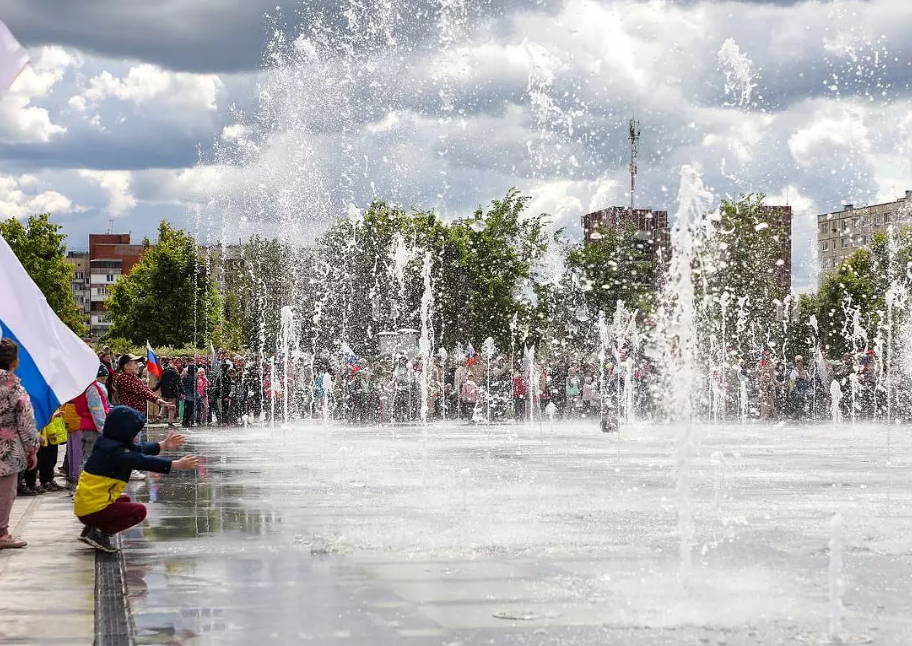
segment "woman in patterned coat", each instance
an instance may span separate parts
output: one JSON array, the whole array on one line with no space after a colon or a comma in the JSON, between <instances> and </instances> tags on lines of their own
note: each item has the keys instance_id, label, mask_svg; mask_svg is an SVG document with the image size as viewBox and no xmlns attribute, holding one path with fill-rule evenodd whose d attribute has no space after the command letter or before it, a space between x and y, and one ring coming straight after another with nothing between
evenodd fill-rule
<instances>
[{"instance_id":1,"label":"woman in patterned coat","mask_svg":"<svg viewBox=\"0 0 912 646\"><path fill-rule=\"evenodd\" d=\"M25 547L26 542L9 534L9 521L13 502L16 496L18 473L27 469L34 469L37 465L38 436L34 414L29 397L15 373L19 363L18 354L18 345L10 339L4 338L0 340L0 549Z\"/></svg>"}]
</instances>

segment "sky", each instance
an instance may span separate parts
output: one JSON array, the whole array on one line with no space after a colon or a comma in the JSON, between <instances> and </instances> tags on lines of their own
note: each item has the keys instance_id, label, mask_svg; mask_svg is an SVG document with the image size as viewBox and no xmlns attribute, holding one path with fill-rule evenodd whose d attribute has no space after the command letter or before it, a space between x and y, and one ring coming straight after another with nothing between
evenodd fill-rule
<instances>
[{"instance_id":1,"label":"sky","mask_svg":"<svg viewBox=\"0 0 912 646\"><path fill-rule=\"evenodd\" d=\"M72 249L86 249L88 233L110 230L153 237L160 219L170 220L207 242L234 241L256 233L309 242L336 217L353 217L375 198L460 218L517 187L570 238L579 237L582 213L629 202L627 121L635 114L642 126L637 205L676 212L682 166L696 167L717 201L753 191L794 209L793 284L797 292L815 285L816 214L897 199L912 187L912 3L907 0L724 1L710 0L157 0L0 0L0 17L29 51L33 62L0 103L0 215L21 218L48 210L62 224Z\"/></svg>"}]
</instances>

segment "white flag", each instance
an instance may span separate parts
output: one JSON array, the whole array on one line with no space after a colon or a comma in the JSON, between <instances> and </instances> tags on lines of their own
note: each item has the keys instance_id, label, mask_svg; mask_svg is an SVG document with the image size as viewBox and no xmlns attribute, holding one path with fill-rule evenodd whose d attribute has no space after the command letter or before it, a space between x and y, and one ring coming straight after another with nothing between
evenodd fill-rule
<instances>
[{"instance_id":1,"label":"white flag","mask_svg":"<svg viewBox=\"0 0 912 646\"><path fill-rule=\"evenodd\" d=\"M29 62L28 54L2 21L0 21L0 99L4 96L11 85Z\"/></svg>"}]
</instances>

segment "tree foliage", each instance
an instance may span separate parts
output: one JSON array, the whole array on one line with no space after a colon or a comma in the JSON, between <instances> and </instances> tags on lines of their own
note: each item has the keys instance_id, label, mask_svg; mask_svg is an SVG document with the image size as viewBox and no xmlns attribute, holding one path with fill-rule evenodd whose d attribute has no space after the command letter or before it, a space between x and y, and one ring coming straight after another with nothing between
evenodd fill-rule
<instances>
[{"instance_id":1,"label":"tree foliage","mask_svg":"<svg viewBox=\"0 0 912 646\"><path fill-rule=\"evenodd\" d=\"M79 336L85 336L88 330L74 298L71 285L74 278L71 266L66 261L65 235L60 233L61 225L50 222L50 214L46 213L29 217L25 225L14 217L0 223L0 234L9 244L29 275L42 291L49 305L61 320Z\"/></svg>"},{"instance_id":2,"label":"tree foliage","mask_svg":"<svg viewBox=\"0 0 912 646\"><path fill-rule=\"evenodd\" d=\"M725 346L735 347L742 356L757 355L764 345L781 343L782 319L788 316L786 304L789 294L784 275L783 243L786 239L786 232L775 211L766 206L764 194L741 195L737 200L724 200L720 206L718 219L698 254L695 279L703 311L702 323L706 333L718 337L720 345L724 337Z\"/></svg>"},{"instance_id":3,"label":"tree foliage","mask_svg":"<svg viewBox=\"0 0 912 646\"><path fill-rule=\"evenodd\" d=\"M565 260L567 276L571 283L570 287L581 291L583 300L591 313L602 311L609 315L615 311L618 301L623 301L628 309L649 312L654 306L656 267L649 250L649 242L637 238L637 226L632 225L620 230L605 228L598 228L599 239L594 243L573 245L568 248Z\"/></svg>"},{"instance_id":4,"label":"tree foliage","mask_svg":"<svg viewBox=\"0 0 912 646\"><path fill-rule=\"evenodd\" d=\"M206 254L200 252L193 238L182 230L173 228L165 221L160 224L157 243L153 246L147 238L143 243L147 248L141 261L124 277L112 287L105 305L112 324L108 337L121 338L136 344L144 344L147 339L153 346L170 346L179 347L211 337L218 345L222 342L218 325L219 321L220 298L214 282L214 276Z\"/></svg>"},{"instance_id":5,"label":"tree foliage","mask_svg":"<svg viewBox=\"0 0 912 646\"><path fill-rule=\"evenodd\" d=\"M225 283L237 285L241 294L238 301L227 302L223 314L227 329L240 329L246 347L278 348L281 307L292 306L295 311L295 336L303 349L317 351L338 346L343 340L363 353L377 352L380 332L421 327L420 304L425 290L423 272L425 257L429 257L433 299L432 320L436 344L452 348L457 343L478 345L491 335L501 347L509 347L521 323L530 321L536 313L525 287L534 284L538 264L546 248L545 216L527 214L527 199L515 190L464 220L445 222L432 212L408 212L399 207L377 200L358 218L345 217L336 221L312 249L296 249L277 241L253 240L242 248L241 261L232 268Z\"/></svg>"}]
</instances>

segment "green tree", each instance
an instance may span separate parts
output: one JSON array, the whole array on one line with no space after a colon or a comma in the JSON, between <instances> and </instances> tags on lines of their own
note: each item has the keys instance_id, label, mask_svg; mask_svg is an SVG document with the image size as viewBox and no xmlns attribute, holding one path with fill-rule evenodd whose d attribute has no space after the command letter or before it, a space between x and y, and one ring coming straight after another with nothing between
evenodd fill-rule
<instances>
[{"instance_id":1,"label":"green tree","mask_svg":"<svg viewBox=\"0 0 912 646\"><path fill-rule=\"evenodd\" d=\"M875 233L870 249L858 249L843 262L838 269L825 277L814 300L821 340L830 357L837 357L846 352L855 352L868 348L885 309L886 289L884 259L886 251L886 237ZM858 321L866 334L870 331L869 339L863 342L865 347L853 347L853 339L856 335L855 320L855 311L858 311Z\"/></svg>"},{"instance_id":2,"label":"green tree","mask_svg":"<svg viewBox=\"0 0 912 646\"><path fill-rule=\"evenodd\" d=\"M222 344L219 335L219 322L220 298L214 282L212 266L205 253L200 252L194 239L182 230L173 228L165 221L160 223L157 243L153 247L148 239L143 242L147 248L142 259L131 272L112 287L105 306L112 323L108 336L112 338L122 338L141 346L147 340L154 346L181 347L193 342L204 347L206 338L212 338L216 344Z\"/></svg>"},{"instance_id":3,"label":"green tree","mask_svg":"<svg viewBox=\"0 0 912 646\"><path fill-rule=\"evenodd\" d=\"M776 211L766 206L764 195L747 194L736 200L723 200L712 235L708 236L698 255L696 283L703 307L704 324L707 332L725 340L726 345L738 348L743 356L757 353L765 341L781 344L783 306L789 294L784 268L783 245L786 241L786 231ZM751 329L739 329L739 320L742 326L747 321Z\"/></svg>"},{"instance_id":4,"label":"green tree","mask_svg":"<svg viewBox=\"0 0 912 646\"><path fill-rule=\"evenodd\" d=\"M26 225L14 217L0 223L0 234L9 244L29 275L42 291L49 305L61 320L79 336L86 336L87 329L74 298L71 287L73 276L72 268L66 261L65 235L60 233L61 225L50 222L50 213L29 216Z\"/></svg>"},{"instance_id":5,"label":"green tree","mask_svg":"<svg viewBox=\"0 0 912 646\"><path fill-rule=\"evenodd\" d=\"M609 317L615 310L618 301L623 301L628 309L637 309L644 313L652 310L655 297L655 266L648 249L648 242L638 239L636 225L620 229L598 228L599 239L589 244L579 244L571 246L566 253L565 266L571 282L581 289L585 303L593 314L603 310Z\"/></svg>"}]
</instances>

